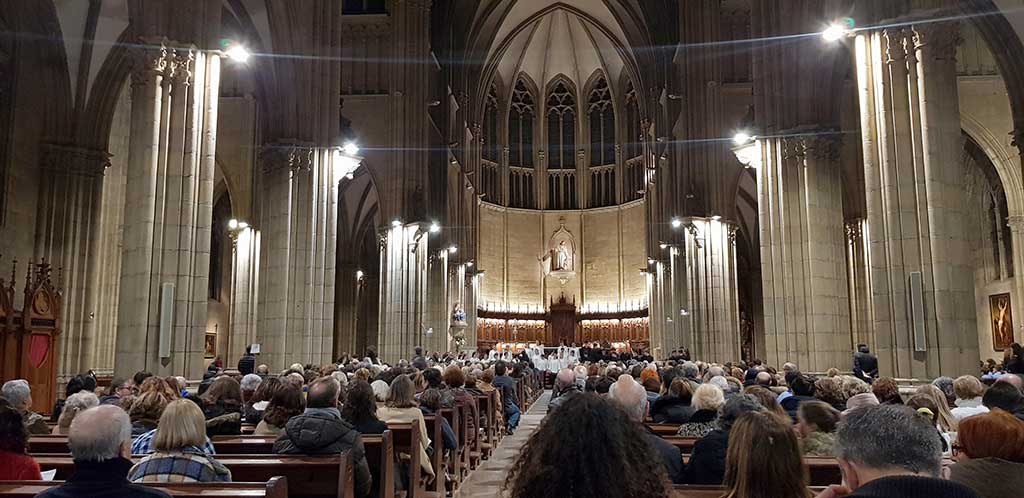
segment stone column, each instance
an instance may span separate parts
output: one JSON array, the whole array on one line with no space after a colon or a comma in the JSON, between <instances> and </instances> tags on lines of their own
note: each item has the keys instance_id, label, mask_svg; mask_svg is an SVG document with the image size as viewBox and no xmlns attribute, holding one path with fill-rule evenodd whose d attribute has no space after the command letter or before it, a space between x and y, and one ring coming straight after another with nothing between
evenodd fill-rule
<instances>
[{"instance_id":1,"label":"stone column","mask_svg":"<svg viewBox=\"0 0 1024 498\"><path fill-rule=\"evenodd\" d=\"M678 308L671 310L686 329L684 345L688 347L694 358L713 358L717 361L735 361L741 359L741 349L737 273L735 247L736 226L719 220L703 218L684 219L683 265L674 274L682 283L683 297Z\"/></svg>"},{"instance_id":2,"label":"stone column","mask_svg":"<svg viewBox=\"0 0 1024 498\"><path fill-rule=\"evenodd\" d=\"M337 357L344 353L356 354L356 342L359 296L365 277L358 265L353 263L342 263L338 268L336 280L335 299L336 318L335 322L336 330L333 356Z\"/></svg>"},{"instance_id":3,"label":"stone column","mask_svg":"<svg viewBox=\"0 0 1024 498\"><path fill-rule=\"evenodd\" d=\"M1015 298L1017 299L1018 309L1024 309L1023 305L1019 304L1024 297L1024 268L1024 250L1019 248L1024 248L1024 216L1010 216L1007 221L1011 231L1011 246L1016 249L1013 252L1014 284ZM1024 342L1024 326L1017 324L1017 330L1013 331L1015 342L1019 343Z\"/></svg>"},{"instance_id":4,"label":"stone column","mask_svg":"<svg viewBox=\"0 0 1024 498\"><path fill-rule=\"evenodd\" d=\"M428 252L428 290L427 294L428 304L428 313L426 318L424 334L424 342L421 346L430 351L447 351L446 334L449 324L450 307L448 305L448 296L450 291L448 274L450 266L449 255L447 249L434 247Z\"/></svg>"},{"instance_id":5,"label":"stone column","mask_svg":"<svg viewBox=\"0 0 1024 498\"><path fill-rule=\"evenodd\" d=\"M388 362L410 357L414 348L423 344L427 314L428 247L427 227L418 224L404 225L391 226L381 238L381 266L380 311L378 356Z\"/></svg>"},{"instance_id":6,"label":"stone column","mask_svg":"<svg viewBox=\"0 0 1024 498\"><path fill-rule=\"evenodd\" d=\"M870 293L870 270L868 259L868 243L866 235L867 223L865 219L856 219L845 222L847 248L846 258L847 268L848 291L850 306L850 312L851 334L853 345L866 344L874 351L876 346L872 329L872 297Z\"/></svg>"},{"instance_id":7,"label":"stone column","mask_svg":"<svg viewBox=\"0 0 1024 498\"><path fill-rule=\"evenodd\" d=\"M129 156L123 258L118 313L117 354L116 373L120 375L149 370L159 375L183 375L195 379L203 370L203 350L206 316L217 110L220 70L220 59L192 46L180 46L165 40L145 40L135 49L135 62L132 74L132 129ZM161 348L161 318L168 329L165 346ZM161 304L162 294L168 301L170 309Z\"/></svg>"},{"instance_id":8,"label":"stone column","mask_svg":"<svg viewBox=\"0 0 1024 498\"><path fill-rule=\"evenodd\" d=\"M957 159L962 147L955 61L955 52L959 37L957 24L952 22L933 22L860 33L855 41L861 113L866 190L871 294L873 298L873 330L883 373L899 376L924 378L973 372L977 368L978 349L968 237L965 222L966 195L962 188L963 172ZM914 324L909 304L917 296L923 303L923 323ZM921 272L923 295L912 296L908 282L914 272ZM915 325L923 327L923 337L915 337Z\"/></svg>"},{"instance_id":9,"label":"stone column","mask_svg":"<svg viewBox=\"0 0 1024 498\"><path fill-rule=\"evenodd\" d=\"M827 131L817 129L778 134L782 137L761 139L762 159L758 174L758 194L765 333L765 360L772 365L794 360L804 371L821 371L848 363L851 349L847 277L845 258L846 249L841 194L841 174L838 155L838 140Z\"/></svg>"},{"instance_id":10,"label":"stone column","mask_svg":"<svg viewBox=\"0 0 1024 498\"><path fill-rule=\"evenodd\" d=\"M104 347L109 347L114 335L114 330L94 330L94 320L97 297L99 224L102 188L104 171L110 164L107 152L66 145L42 144L41 167L45 172L40 194L40 228L37 232L41 239L40 255L58 268L63 294L63 316L58 377L60 382L78 373L91 369L98 372L110 373L113 368L112 358L102 354Z\"/></svg>"},{"instance_id":11,"label":"stone column","mask_svg":"<svg viewBox=\"0 0 1024 498\"><path fill-rule=\"evenodd\" d=\"M281 143L266 146L261 157L264 170L262 213L262 244L269 256L260 259L259 283L260 316L258 322L257 342L261 344L261 361L268 364L273 370L282 369L295 362L320 364L333 361L338 200L338 186L341 179L335 163L343 160L335 150L294 143Z\"/></svg>"},{"instance_id":12,"label":"stone column","mask_svg":"<svg viewBox=\"0 0 1024 498\"><path fill-rule=\"evenodd\" d=\"M261 232L250 226L230 234L232 241L232 264L230 302L229 306L230 318L230 328L228 344L224 355L225 365L237 365L238 360L244 352L246 346L257 343L257 326L259 315L259 304L261 244Z\"/></svg>"}]
</instances>

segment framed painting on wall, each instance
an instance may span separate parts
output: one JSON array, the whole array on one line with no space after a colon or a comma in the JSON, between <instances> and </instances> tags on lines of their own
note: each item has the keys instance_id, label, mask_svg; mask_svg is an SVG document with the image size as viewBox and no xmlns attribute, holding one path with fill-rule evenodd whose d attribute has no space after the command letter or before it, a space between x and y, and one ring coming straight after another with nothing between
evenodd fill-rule
<instances>
[{"instance_id":1,"label":"framed painting on wall","mask_svg":"<svg viewBox=\"0 0 1024 498\"><path fill-rule=\"evenodd\" d=\"M204 354L204 358L209 359L213 359L216 355L216 346L217 334L215 333L207 332L205 335Z\"/></svg>"},{"instance_id":2,"label":"framed painting on wall","mask_svg":"<svg viewBox=\"0 0 1024 498\"><path fill-rule=\"evenodd\" d=\"M990 296L990 313L992 325L993 348L998 351L1002 351L1009 347L1014 342L1011 303L1009 292Z\"/></svg>"}]
</instances>

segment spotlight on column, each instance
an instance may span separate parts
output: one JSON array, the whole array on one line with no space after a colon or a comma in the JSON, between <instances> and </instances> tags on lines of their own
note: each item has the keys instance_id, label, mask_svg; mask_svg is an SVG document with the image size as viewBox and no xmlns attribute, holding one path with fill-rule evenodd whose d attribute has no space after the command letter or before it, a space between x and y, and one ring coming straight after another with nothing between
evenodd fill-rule
<instances>
[{"instance_id":1,"label":"spotlight on column","mask_svg":"<svg viewBox=\"0 0 1024 498\"><path fill-rule=\"evenodd\" d=\"M739 131L734 135L732 140L735 145L743 145L748 143L752 141L754 137L747 132L743 131Z\"/></svg>"},{"instance_id":2,"label":"spotlight on column","mask_svg":"<svg viewBox=\"0 0 1024 498\"><path fill-rule=\"evenodd\" d=\"M454 254L458 251L458 247L456 245L452 245L448 247L448 250L449 254Z\"/></svg>"},{"instance_id":3,"label":"spotlight on column","mask_svg":"<svg viewBox=\"0 0 1024 498\"><path fill-rule=\"evenodd\" d=\"M655 260L652 258L648 258L648 263L649 265L653 265L655 264Z\"/></svg>"},{"instance_id":4,"label":"spotlight on column","mask_svg":"<svg viewBox=\"0 0 1024 498\"><path fill-rule=\"evenodd\" d=\"M671 225L673 228L677 228L681 227L683 223L681 219L677 217L673 217L671 221Z\"/></svg>"},{"instance_id":5,"label":"spotlight on column","mask_svg":"<svg viewBox=\"0 0 1024 498\"><path fill-rule=\"evenodd\" d=\"M358 145L353 142L347 142L343 147L343 152L347 155L352 156L356 156L360 151Z\"/></svg>"},{"instance_id":6,"label":"spotlight on column","mask_svg":"<svg viewBox=\"0 0 1024 498\"><path fill-rule=\"evenodd\" d=\"M239 227L239 223L237 219L230 219L228 222L228 229L231 230L237 230Z\"/></svg>"},{"instance_id":7,"label":"spotlight on column","mask_svg":"<svg viewBox=\"0 0 1024 498\"><path fill-rule=\"evenodd\" d=\"M661 243L659 246L662 250L667 249L669 247L668 244L664 243Z\"/></svg>"},{"instance_id":8,"label":"spotlight on column","mask_svg":"<svg viewBox=\"0 0 1024 498\"><path fill-rule=\"evenodd\" d=\"M249 225L248 223L243 221L239 221L238 224L238 229L243 230L249 227Z\"/></svg>"},{"instance_id":9,"label":"spotlight on column","mask_svg":"<svg viewBox=\"0 0 1024 498\"><path fill-rule=\"evenodd\" d=\"M251 54L247 48L239 44L234 44L224 52L224 55L235 62L245 63L250 59Z\"/></svg>"},{"instance_id":10,"label":"spotlight on column","mask_svg":"<svg viewBox=\"0 0 1024 498\"><path fill-rule=\"evenodd\" d=\"M364 276L364 274L362 270L357 270L355 273L355 275L357 280L362 280Z\"/></svg>"},{"instance_id":11,"label":"spotlight on column","mask_svg":"<svg viewBox=\"0 0 1024 498\"><path fill-rule=\"evenodd\" d=\"M432 233L438 233L441 231L441 227L438 222L434 221L436 222L432 222L429 228L429 232Z\"/></svg>"},{"instance_id":12,"label":"spotlight on column","mask_svg":"<svg viewBox=\"0 0 1024 498\"><path fill-rule=\"evenodd\" d=\"M680 311L680 315L683 316L687 316L690 314L688 310L685 309L681 309Z\"/></svg>"},{"instance_id":13,"label":"spotlight on column","mask_svg":"<svg viewBox=\"0 0 1024 498\"><path fill-rule=\"evenodd\" d=\"M723 218L719 215L714 215L709 218L713 221L719 221Z\"/></svg>"},{"instance_id":14,"label":"spotlight on column","mask_svg":"<svg viewBox=\"0 0 1024 498\"><path fill-rule=\"evenodd\" d=\"M471 268L474 266L474 262L472 261L468 261L464 264L469 268Z\"/></svg>"},{"instance_id":15,"label":"spotlight on column","mask_svg":"<svg viewBox=\"0 0 1024 498\"><path fill-rule=\"evenodd\" d=\"M401 220L396 218L392 222L392 226L396 228L399 227L401 227L403 224Z\"/></svg>"},{"instance_id":16,"label":"spotlight on column","mask_svg":"<svg viewBox=\"0 0 1024 498\"><path fill-rule=\"evenodd\" d=\"M850 31L848 27L840 24L832 24L821 33L823 39L830 43L838 41L847 36Z\"/></svg>"}]
</instances>

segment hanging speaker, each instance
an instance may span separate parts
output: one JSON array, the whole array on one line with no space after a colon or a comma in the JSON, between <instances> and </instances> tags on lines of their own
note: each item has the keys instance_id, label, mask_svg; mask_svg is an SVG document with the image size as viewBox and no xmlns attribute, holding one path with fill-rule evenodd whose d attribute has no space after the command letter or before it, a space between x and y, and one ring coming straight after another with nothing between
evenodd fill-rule
<instances>
[{"instance_id":1,"label":"hanging speaker","mask_svg":"<svg viewBox=\"0 0 1024 498\"><path fill-rule=\"evenodd\" d=\"M160 290L159 331L159 358L170 358L171 354L171 343L173 327L174 302L175 294L175 283L162 283Z\"/></svg>"}]
</instances>

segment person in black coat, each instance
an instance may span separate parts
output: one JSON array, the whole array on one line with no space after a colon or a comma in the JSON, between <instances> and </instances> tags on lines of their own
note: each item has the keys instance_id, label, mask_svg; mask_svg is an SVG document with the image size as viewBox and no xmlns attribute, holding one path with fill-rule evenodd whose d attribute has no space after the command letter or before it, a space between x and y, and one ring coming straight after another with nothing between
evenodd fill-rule
<instances>
[{"instance_id":1,"label":"person in black coat","mask_svg":"<svg viewBox=\"0 0 1024 498\"><path fill-rule=\"evenodd\" d=\"M815 380L802 374L793 375L789 383L789 389L790 395L783 397L780 401L781 406L789 415L793 421L797 421L797 412L800 404L807 401L816 401L815 394Z\"/></svg>"},{"instance_id":2,"label":"person in black coat","mask_svg":"<svg viewBox=\"0 0 1024 498\"><path fill-rule=\"evenodd\" d=\"M254 373L256 358L251 352L251 346L246 346L244 355L239 360L237 365L239 373L243 376L249 374Z\"/></svg>"},{"instance_id":3,"label":"person in black coat","mask_svg":"<svg viewBox=\"0 0 1024 498\"><path fill-rule=\"evenodd\" d=\"M274 443L273 449L275 454L330 455L351 451L353 464L355 468L355 487L356 495L361 497L370 496L372 480L360 433L342 417L337 407L341 387L337 380L329 377L323 377L311 383L308 390L306 411L301 415L295 416L288 421L283 432Z\"/></svg>"},{"instance_id":4,"label":"person in black coat","mask_svg":"<svg viewBox=\"0 0 1024 498\"><path fill-rule=\"evenodd\" d=\"M860 344L857 351L854 355L853 375L870 384L879 374L877 357L870 353L868 346L864 344Z\"/></svg>"},{"instance_id":5,"label":"person in black coat","mask_svg":"<svg viewBox=\"0 0 1024 498\"><path fill-rule=\"evenodd\" d=\"M744 413L766 411L758 399L752 395L740 394L729 399L721 408L718 419L718 428L699 440L695 443L689 463L686 468L683 478L684 484L711 485L721 485L724 479L726 455L728 447L729 433L734 422Z\"/></svg>"},{"instance_id":6,"label":"person in black coat","mask_svg":"<svg viewBox=\"0 0 1024 498\"><path fill-rule=\"evenodd\" d=\"M70 429L69 445L74 462L75 469L73 474L63 485L52 488L36 496L45 498L170 498L168 493L129 482L127 476L133 464L131 459L130 419L122 409L113 405L102 405L83 411L75 416Z\"/></svg>"},{"instance_id":7,"label":"person in black coat","mask_svg":"<svg viewBox=\"0 0 1024 498\"><path fill-rule=\"evenodd\" d=\"M689 382L683 379L676 379L670 384L667 395L663 396L653 403L651 410L651 419L657 423L680 424L687 423L695 411L691 404L692 396L692 388Z\"/></svg>"}]
</instances>

